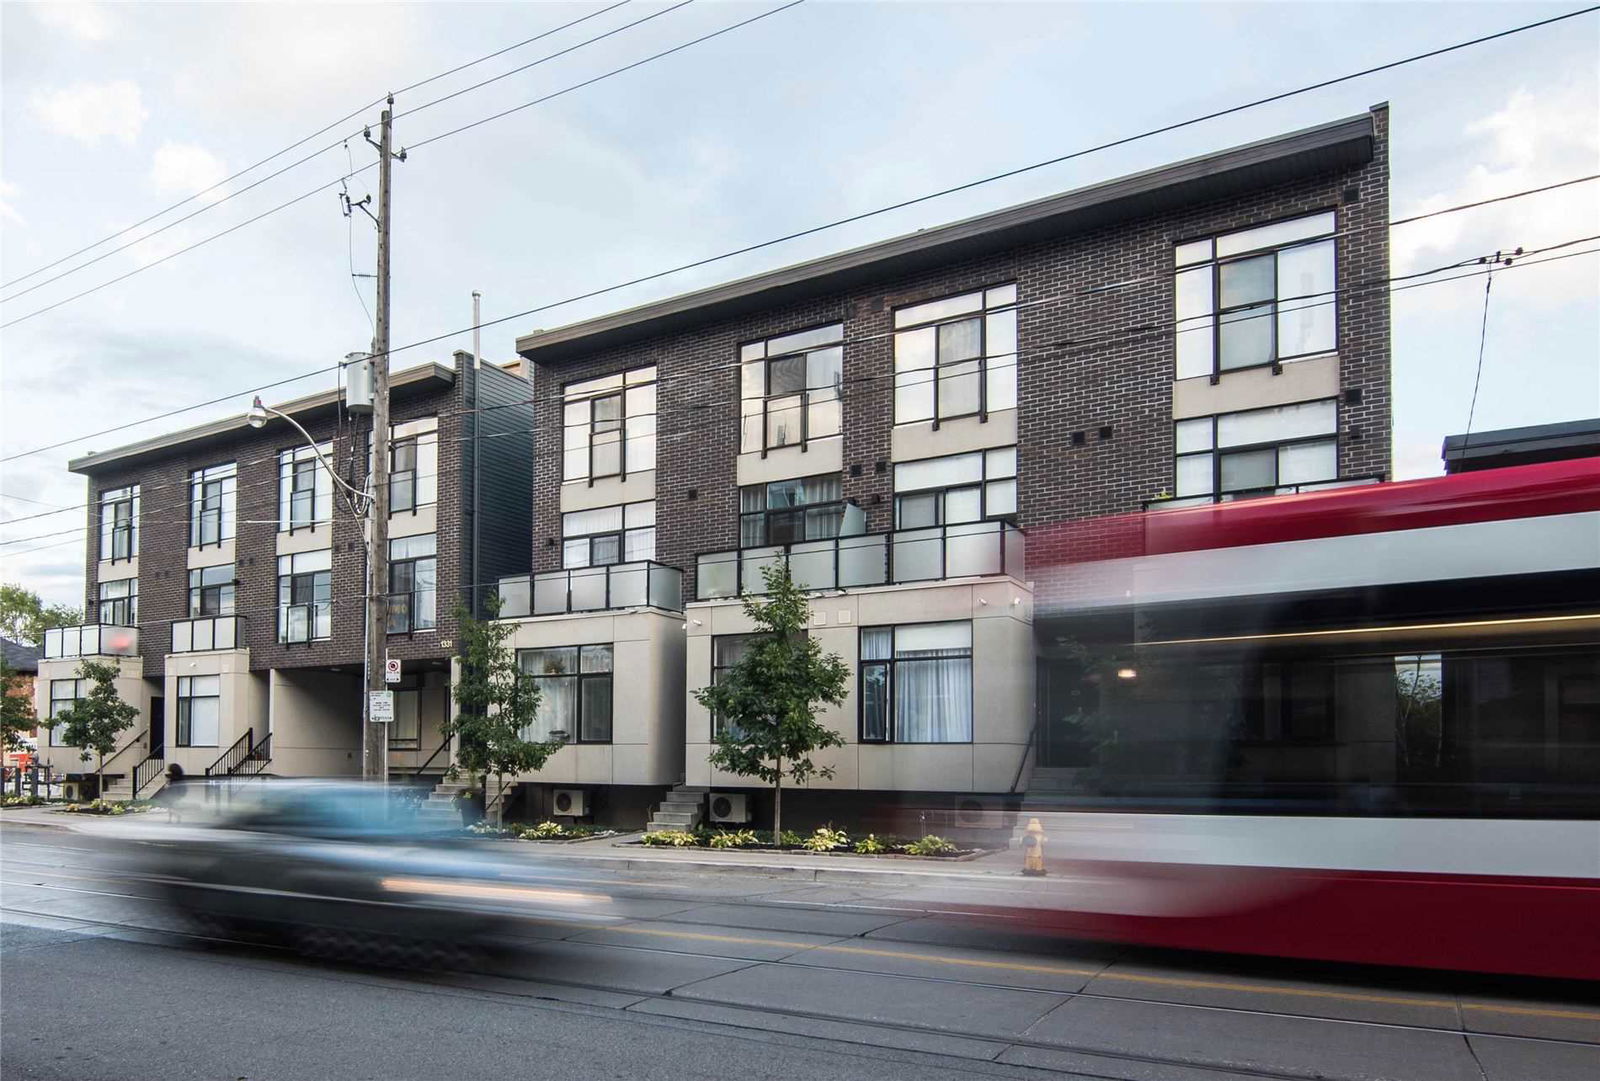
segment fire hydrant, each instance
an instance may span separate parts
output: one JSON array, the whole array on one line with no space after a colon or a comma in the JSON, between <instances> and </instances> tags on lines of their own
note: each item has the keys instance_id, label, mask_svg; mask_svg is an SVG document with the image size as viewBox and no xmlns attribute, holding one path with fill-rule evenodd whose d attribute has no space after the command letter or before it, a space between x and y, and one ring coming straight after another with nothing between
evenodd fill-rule
<instances>
[{"instance_id":1,"label":"fire hydrant","mask_svg":"<svg viewBox=\"0 0 1600 1081\"><path fill-rule=\"evenodd\" d=\"M1038 817L1032 817L1027 825L1022 842L1024 853L1024 862L1022 874L1028 876L1044 876L1046 873L1043 856L1043 846L1045 835Z\"/></svg>"}]
</instances>

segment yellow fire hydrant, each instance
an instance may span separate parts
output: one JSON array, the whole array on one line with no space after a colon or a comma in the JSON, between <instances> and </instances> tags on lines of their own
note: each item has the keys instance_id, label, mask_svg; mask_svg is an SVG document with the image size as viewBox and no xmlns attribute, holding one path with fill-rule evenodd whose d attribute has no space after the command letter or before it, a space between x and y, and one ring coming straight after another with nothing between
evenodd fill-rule
<instances>
[{"instance_id":1,"label":"yellow fire hydrant","mask_svg":"<svg viewBox=\"0 0 1600 1081\"><path fill-rule=\"evenodd\" d=\"M1044 876L1046 873L1043 856L1043 846L1045 835L1038 817L1032 817L1029 821L1023 836L1024 862L1022 874L1029 876Z\"/></svg>"}]
</instances>

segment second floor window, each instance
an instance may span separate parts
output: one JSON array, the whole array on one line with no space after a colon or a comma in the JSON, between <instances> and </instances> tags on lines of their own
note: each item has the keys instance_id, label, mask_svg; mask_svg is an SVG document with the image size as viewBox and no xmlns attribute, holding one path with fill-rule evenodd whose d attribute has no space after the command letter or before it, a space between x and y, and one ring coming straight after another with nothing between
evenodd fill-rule
<instances>
[{"instance_id":1,"label":"second floor window","mask_svg":"<svg viewBox=\"0 0 1600 1081\"><path fill-rule=\"evenodd\" d=\"M100 582L98 588L98 619L100 623L126 627L137 626L138 620L139 579L135 578Z\"/></svg>"},{"instance_id":2,"label":"second floor window","mask_svg":"<svg viewBox=\"0 0 1600 1081\"><path fill-rule=\"evenodd\" d=\"M190 472L190 547L216 545L235 536L236 466L233 462Z\"/></svg>"},{"instance_id":3,"label":"second floor window","mask_svg":"<svg viewBox=\"0 0 1600 1081\"><path fill-rule=\"evenodd\" d=\"M54 723L55 719L62 713L72 708L87 690L88 680L70 678L50 680L47 719L52 722L50 726L50 745L55 746L65 746L61 739L65 727Z\"/></svg>"},{"instance_id":4,"label":"second floor window","mask_svg":"<svg viewBox=\"0 0 1600 1081\"><path fill-rule=\"evenodd\" d=\"M762 452L786 446L805 444L808 440L839 434L841 429L840 400L843 352L843 324L834 324L747 344L741 347L741 452Z\"/></svg>"},{"instance_id":5,"label":"second floor window","mask_svg":"<svg viewBox=\"0 0 1600 1081\"><path fill-rule=\"evenodd\" d=\"M391 514L408 511L436 503L437 496L438 448L437 418L429 417L393 425L390 448L390 469L389 482Z\"/></svg>"},{"instance_id":6,"label":"second floor window","mask_svg":"<svg viewBox=\"0 0 1600 1081\"><path fill-rule=\"evenodd\" d=\"M619 477L656 468L656 368L651 366L568 385L563 391L563 481L571 481Z\"/></svg>"},{"instance_id":7,"label":"second floor window","mask_svg":"<svg viewBox=\"0 0 1600 1081\"><path fill-rule=\"evenodd\" d=\"M895 464L895 520L897 529L912 529L978 521L1014 518L1017 512L1017 448L1009 447Z\"/></svg>"},{"instance_id":8,"label":"second floor window","mask_svg":"<svg viewBox=\"0 0 1600 1081\"><path fill-rule=\"evenodd\" d=\"M280 643L302 643L329 638L331 634L331 548L278 557L278 639Z\"/></svg>"},{"instance_id":9,"label":"second floor window","mask_svg":"<svg viewBox=\"0 0 1600 1081\"><path fill-rule=\"evenodd\" d=\"M389 544L389 575L390 591L387 622L387 632L393 634L433 628L436 624L436 542L434 534L392 539Z\"/></svg>"},{"instance_id":10,"label":"second floor window","mask_svg":"<svg viewBox=\"0 0 1600 1081\"><path fill-rule=\"evenodd\" d=\"M1179 379L1264 366L1336 349L1334 211L1320 213L1176 245L1176 374Z\"/></svg>"},{"instance_id":11,"label":"second floor window","mask_svg":"<svg viewBox=\"0 0 1600 1081\"><path fill-rule=\"evenodd\" d=\"M656 505L653 500L572 512L562 514L562 567L570 569L655 559Z\"/></svg>"},{"instance_id":12,"label":"second floor window","mask_svg":"<svg viewBox=\"0 0 1600 1081\"><path fill-rule=\"evenodd\" d=\"M177 721L176 742L178 746L213 747L219 745L221 702L220 675L179 677L177 681Z\"/></svg>"},{"instance_id":13,"label":"second floor window","mask_svg":"<svg viewBox=\"0 0 1600 1081\"><path fill-rule=\"evenodd\" d=\"M138 557L138 526L140 499L138 484L102 492L100 504L100 560L105 561L129 560Z\"/></svg>"},{"instance_id":14,"label":"second floor window","mask_svg":"<svg viewBox=\"0 0 1600 1081\"><path fill-rule=\"evenodd\" d=\"M318 459L316 451L309 445L279 452L279 531L292 531L330 521L332 516L332 481ZM332 444L323 444L320 449L324 456L331 454Z\"/></svg>"},{"instance_id":15,"label":"second floor window","mask_svg":"<svg viewBox=\"0 0 1600 1081\"><path fill-rule=\"evenodd\" d=\"M1334 481L1338 478L1336 400L1327 400L1182 420L1175 423L1176 498L1233 498Z\"/></svg>"},{"instance_id":16,"label":"second floor window","mask_svg":"<svg viewBox=\"0 0 1600 1081\"><path fill-rule=\"evenodd\" d=\"M570 741L582 743L608 743L612 741L613 647L610 643L578 646L520 650L518 657L521 670L532 676L541 693L534 723L524 732L524 739L547 740L558 735Z\"/></svg>"},{"instance_id":17,"label":"second floor window","mask_svg":"<svg viewBox=\"0 0 1600 1081\"><path fill-rule=\"evenodd\" d=\"M839 535L845 507L842 497L841 479L838 474L824 474L806 478L743 486L740 490L741 523L741 547L756 547L834 538Z\"/></svg>"},{"instance_id":18,"label":"second floor window","mask_svg":"<svg viewBox=\"0 0 1600 1081\"><path fill-rule=\"evenodd\" d=\"M896 309L894 316L895 423L938 421L1015 408L1017 379L1017 288L1014 283Z\"/></svg>"},{"instance_id":19,"label":"second floor window","mask_svg":"<svg viewBox=\"0 0 1600 1081\"><path fill-rule=\"evenodd\" d=\"M234 613L235 591L235 570L231 564L190 570L188 576L188 612L190 618L198 618L230 615Z\"/></svg>"}]
</instances>

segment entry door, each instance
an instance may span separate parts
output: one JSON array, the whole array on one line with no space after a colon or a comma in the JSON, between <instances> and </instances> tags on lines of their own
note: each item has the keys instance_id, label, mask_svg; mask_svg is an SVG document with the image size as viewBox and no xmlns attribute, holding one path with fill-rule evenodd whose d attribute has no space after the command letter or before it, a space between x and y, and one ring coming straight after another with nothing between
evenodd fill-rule
<instances>
[{"instance_id":1,"label":"entry door","mask_svg":"<svg viewBox=\"0 0 1600 1081\"><path fill-rule=\"evenodd\" d=\"M165 697L153 697L150 702L149 717L149 749L153 751L156 747L163 747L165 743Z\"/></svg>"}]
</instances>

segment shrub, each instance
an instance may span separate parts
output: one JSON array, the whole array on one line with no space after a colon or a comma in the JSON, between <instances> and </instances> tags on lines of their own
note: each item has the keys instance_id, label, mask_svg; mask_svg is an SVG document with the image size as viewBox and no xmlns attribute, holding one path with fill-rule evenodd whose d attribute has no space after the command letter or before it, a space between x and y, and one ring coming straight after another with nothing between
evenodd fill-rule
<instances>
[{"instance_id":1,"label":"shrub","mask_svg":"<svg viewBox=\"0 0 1600 1081\"><path fill-rule=\"evenodd\" d=\"M145 800L115 801L97 798L85 803L69 803L62 809L71 813L116 816L132 813L139 813L150 809L151 803Z\"/></svg>"},{"instance_id":2,"label":"shrub","mask_svg":"<svg viewBox=\"0 0 1600 1081\"><path fill-rule=\"evenodd\" d=\"M641 838L641 842L647 845L669 847L691 847L700 842L694 833L681 830L660 830L652 832L647 832Z\"/></svg>"},{"instance_id":3,"label":"shrub","mask_svg":"<svg viewBox=\"0 0 1600 1081\"><path fill-rule=\"evenodd\" d=\"M902 847L906 853L916 856L932 856L952 854L957 851L957 846L951 842L936 835L927 835Z\"/></svg>"},{"instance_id":4,"label":"shrub","mask_svg":"<svg viewBox=\"0 0 1600 1081\"><path fill-rule=\"evenodd\" d=\"M520 835L523 839L535 840L564 838L573 835L566 827L559 823L548 820L521 830Z\"/></svg>"},{"instance_id":5,"label":"shrub","mask_svg":"<svg viewBox=\"0 0 1600 1081\"><path fill-rule=\"evenodd\" d=\"M849 844L848 834L842 830L837 830L827 826L821 826L813 834L802 842L803 847L814 852L826 852L845 847Z\"/></svg>"},{"instance_id":6,"label":"shrub","mask_svg":"<svg viewBox=\"0 0 1600 1081\"><path fill-rule=\"evenodd\" d=\"M0 802L0 806L7 807L27 807L47 804L49 801L43 797L31 795L17 795L5 796Z\"/></svg>"},{"instance_id":7,"label":"shrub","mask_svg":"<svg viewBox=\"0 0 1600 1081\"><path fill-rule=\"evenodd\" d=\"M755 830L745 829L736 831L720 831L712 835L707 842L712 849L733 849L751 847L761 842Z\"/></svg>"},{"instance_id":8,"label":"shrub","mask_svg":"<svg viewBox=\"0 0 1600 1081\"><path fill-rule=\"evenodd\" d=\"M877 838L875 834L869 834L856 842L853 847L855 852L861 854L880 854L888 851L888 846Z\"/></svg>"},{"instance_id":9,"label":"shrub","mask_svg":"<svg viewBox=\"0 0 1600 1081\"><path fill-rule=\"evenodd\" d=\"M467 832L475 836L496 837L518 836L519 832L515 828L502 826L487 822L480 822L466 828Z\"/></svg>"}]
</instances>

